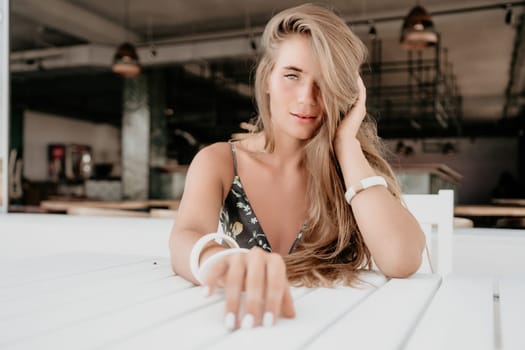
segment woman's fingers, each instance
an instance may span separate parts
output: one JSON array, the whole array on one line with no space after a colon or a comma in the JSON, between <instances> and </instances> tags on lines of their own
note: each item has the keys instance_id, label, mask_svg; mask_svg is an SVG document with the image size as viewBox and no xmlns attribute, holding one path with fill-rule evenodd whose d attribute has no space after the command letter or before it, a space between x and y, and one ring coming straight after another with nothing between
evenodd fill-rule
<instances>
[{"instance_id":1,"label":"woman's fingers","mask_svg":"<svg viewBox=\"0 0 525 350\"><path fill-rule=\"evenodd\" d=\"M227 328L231 330L238 327L251 328L258 325L272 326L280 316L291 318L295 316L295 311L286 274L286 267L281 256L274 253L268 253L257 247L246 253L232 254L221 259L211 266L206 274L204 286L209 287L208 295L212 295L216 287L224 287L226 303L225 308L225 317L224 321ZM245 293L244 300L241 296L243 289ZM241 314L241 303L244 309Z\"/></svg>"},{"instance_id":2,"label":"woman's fingers","mask_svg":"<svg viewBox=\"0 0 525 350\"><path fill-rule=\"evenodd\" d=\"M290 318L294 318L295 316L295 310L291 293L290 288L287 286L285 289L282 304L282 309L281 314L283 317Z\"/></svg>"},{"instance_id":3,"label":"woman's fingers","mask_svg":"<svg viewBox=\"0 0 525 350\"><path fill-rule=\"evenodd\" d=\"M228 271L226 272L225 287L224 285L225 291L226 304L225 311L225 319L224 321L227 328L231 330L238 326L238 319L241 295L246 273L245 253L241 253L239 254L234 254L228 257Z\"/></svg>"},{"instance_id":4,"label":"woman's fingers","mask_svg":"<svg viewBox=\"0 0 525 350\"><path fill-rule=\"evenodd\" d=\"M359 89L359 94L357 99L353 105L347 113L340 126L340 133L342 129L343 134L354 137L357 133L360 127L362 122L366 115L366 88L363 81L361 77L359 76L357 84ZM343 136L343 140L347 138Z\"/></svg>"},{"instance_id":5,"label":"woman's fingers","mask_svg":"<svg viewBox=\"0 0 525 350\"><path fill-rule=\"evenodd\" d=\"M266 259L268 254L258 247L254 247L247 255L247 267L245 287L244 314L241 324L241 328L251 328L256 325L260 324L262 308L264 301L266 278Z\"/></svg>"},{"instance_id":6,"label":"woman's fingers","mask_svg":"<svg viewBox=\"0 0 525 350\"><path fill-rule=\"evenodd\" d=\"M357 85L358 83L359 91L359 99L364 100L366 100L366 88L362 79L360 75L359 74Z\"/></svg>"},{"instance_id":7,"label":"woman's fingers","mask_svg":"<svg viewBox=\"0 0 525 350\"><path fill-rule=\"evenodd\" d=\"M204 281L203 286L208 288L207 292L207 296L212 295L217 287L224 287L225 280L225 276L229 265L228 261L228 257L224 257L226 258L221 259L211 266L208 270L205 277L204 276Z\"/></svg>"},{"instance_id":8,"label":"woman's fingers","mask_svg":"<svg viewBox=\"0 0 525 350\"><path fill-rule=\"evenodd\" d=\"M277 254L269 254L267 264L267 279L266 290L265 311L262 322L264 326L270 326L275 324L276 319L282 315L286 317L294 317L295 313L294 308L286 275L286 268L283 259Z\"/></svg>"}]
</instances>

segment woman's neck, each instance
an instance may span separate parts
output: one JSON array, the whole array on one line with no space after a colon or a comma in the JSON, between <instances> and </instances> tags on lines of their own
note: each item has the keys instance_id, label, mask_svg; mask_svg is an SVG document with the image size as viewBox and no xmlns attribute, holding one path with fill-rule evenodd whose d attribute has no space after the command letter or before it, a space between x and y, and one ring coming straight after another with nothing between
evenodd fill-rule
<instances>
[{"instance_id":1,"label":"woman's neck","mask_svg":"<svg viewBox=\"0 0 525 350\"><path fill-rule=\"evenodd\" d=\"M246 144L246 148L252 152L264 154L267 163L277 169L281 169L302 168L304 164L304 141L289 139L291 138L274 138L274 147L271 153L265 149L265 138L264 133L260 133L252 138L250 138Z\"/></svg>"},{"instance_id":2,"label":"woman's neck","mask_svg":"<svg viewBox=\"0 0 525 350\"><path fill-rule=\"evenodd\" d=\"M275 161L275 165L283 167L286 166L290 166L299 168L303 165L304 155L304 148L305 142L288 138L276 138L274 141L273 160Z\"/></svg>"}]
</instances>

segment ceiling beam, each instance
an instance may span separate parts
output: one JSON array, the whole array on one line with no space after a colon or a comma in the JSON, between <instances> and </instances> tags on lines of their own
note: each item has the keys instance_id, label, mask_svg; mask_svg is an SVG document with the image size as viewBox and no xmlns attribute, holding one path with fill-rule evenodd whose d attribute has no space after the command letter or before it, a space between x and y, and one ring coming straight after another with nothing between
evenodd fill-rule
<instances>
[{"instance_id":1,"label":"ceiling beam","mask_svg":"<svg viewBox=\"0 0 525 350\"><path fill-rule=\"evenodd\" d=\"M74 46L14 52L10 54L10 72L15 73L43 70L62 69L88 67L95 68L110 69L115 47L110 45L87 45ZM156 46L156 56L151 55L151 49L148 45L136 48L142 66L156 66L216 59L228 57L246 57L254 54L249 38L231 38L221 40L190 43L184 43ZM254 37L253 40L259 40L259 37Z\"/></svg>"},{"instance_id":2,"label":"ceiling beam","mask_svg":"<svg viewBox=\"0 0 525 350\"><path fill-rule=\"evenodd\" d=\"M18 15L28 18L36 22L64 33L87 41L91 43L106 44L115 44L125 41L138 42L142 40L141 36L131 31L127 30L124 26L115 23L99 15L63 0L18 0L10 2L12 11Z\"/></svg>"}]
</instances>

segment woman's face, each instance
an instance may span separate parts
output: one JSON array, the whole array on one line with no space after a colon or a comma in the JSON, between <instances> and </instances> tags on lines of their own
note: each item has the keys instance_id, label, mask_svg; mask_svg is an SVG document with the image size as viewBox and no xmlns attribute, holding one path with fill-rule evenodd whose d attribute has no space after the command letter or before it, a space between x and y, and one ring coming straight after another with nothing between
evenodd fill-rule
<instances>
[{"instance_id":1,"label":"woman's face","mask_svg":"<svg viewBox=\"0 0 525 350\"><path fill-rule=\"evenodd\" d=\"M276 134L284 134L302 140L310 139L321 125L324 113L319 84L321 77L320 65L313 55L308 38L303 35L292 35L281 43L276 53L275 64L268 80L268 89L270 104L270 110L273 129Z\"/></svg>"}]
</instances>

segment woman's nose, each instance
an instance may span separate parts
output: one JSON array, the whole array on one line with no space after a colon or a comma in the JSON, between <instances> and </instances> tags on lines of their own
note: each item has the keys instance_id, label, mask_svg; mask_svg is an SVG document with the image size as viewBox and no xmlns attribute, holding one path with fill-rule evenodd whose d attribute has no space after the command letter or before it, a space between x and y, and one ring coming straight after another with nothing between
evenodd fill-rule
<instances>
[{"instance_id":1,"label":"woman's nose","mask_svg":"<svg viewBox=\"0 0 525 350\"><path fill-rule=\"evenodd\" d=\"M299 91L299 103L307 105L315 106L317 101L316 102L317 96L317 90L315 84L304 83L301 87Z\"/></svg>"}]
</instances>

